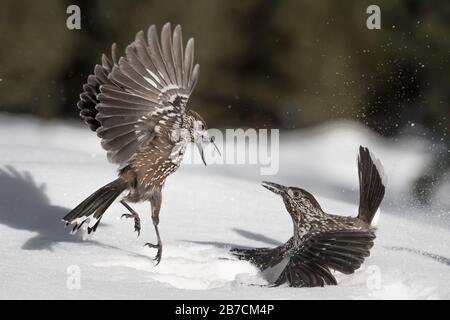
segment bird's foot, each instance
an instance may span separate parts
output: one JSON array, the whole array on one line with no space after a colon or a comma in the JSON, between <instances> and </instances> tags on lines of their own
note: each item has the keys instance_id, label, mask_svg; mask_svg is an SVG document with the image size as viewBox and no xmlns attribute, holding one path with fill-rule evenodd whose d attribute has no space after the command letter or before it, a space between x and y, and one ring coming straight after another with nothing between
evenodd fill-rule
<instances>
[{"instance_id":1,"label":"bird's foot","mask_svg":"<svg viewBox=\"0 0 450 320\"><path fill-rule=\"evenodd\" d=\"M155 255L154 261L156 261L155 267L156 266L160 263L162 255L162 245L163 244L159 243L156 245L151 243L147 243L143 246L146 247L158 249L157 252L156 257Z\"/></svg>"},{"instance_id":2,"label":"bird's foot","mask_svg":"<svg viewBox=\"0 0 450 320\"><path fill-rule=\"evenodd\" d=\"M121 220L123 218L134 218L134 228L135 232L137 232L139 238L141 229L141 223L139 215L135 214L132 214L126 213L121 216Z\"/></svg>"}]
</instances>

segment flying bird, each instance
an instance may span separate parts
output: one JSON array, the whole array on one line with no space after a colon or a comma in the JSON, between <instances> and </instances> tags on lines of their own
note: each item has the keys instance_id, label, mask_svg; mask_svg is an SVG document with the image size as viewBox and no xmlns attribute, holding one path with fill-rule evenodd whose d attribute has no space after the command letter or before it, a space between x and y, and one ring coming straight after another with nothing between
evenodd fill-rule
<instances>
[{"instance_id":1,"label":"flying bird","mask_svg":"<svg viewBox=\"0 0 450 320\"><path fill-rule=\"evenodd\" d=\"M179 168L188 143L196 143L205 164L203 144L214 141L209 137L204 119L196 112L191 109L190 98L199 78L199 65L194 63L194 41L191 37L184 48L181 26L177 25L172 34L171 23L163 25L160 40L154 25L149 28L147 33L138 32L133 42L127 46L124 56L119 57L116 45L112 45L111 59L104 54L100 65L96 65L93 74L89 76L81 94L77 105L82 119L101 140L101 145L107 152L108 160L119 166L117 179L97 190L62 219L67 224L74 224L73 231L77 231L88 220L88 233L95 232L105 212L115 199L125 193L121 202L128 211L123 217L134 219L135 231L140 235L141 225L139 214L128 204L146 201L151 203L152 220L156 232L157 244L145 243L146 246L158 249L155 257L156 265L161 261L162 251L162 242L158 228L162 197L162 191L167 177Z\"/></svg>"},{"instance_id":2,"label":"flying bird","mask_svg":"<svg viewBox=\"0 0 450 320\"><path fill-rule=\"evenodd\" d=\"M347 274L351 274L360 267L369 254L375 238L375 228L373 221L385 193L385 186L382 179L382 167L380 162L373 157L367 148L360 147L358 161L359 187L360 198L358 215L356 217L335 215L326 213L312 194L300 188L285 186L270 182L263 182L263 186L281 197L294 225L294 234L285 244L273 249L266 248L254 249L232 249L233 254L241 259L250 261L263 271L270 268L281 266L282 270L273 285L278 286L286 283L293 287L312 287L330 285L336 285L337 281L331 272L333 270Z\"/></svg>"}]
</instances>

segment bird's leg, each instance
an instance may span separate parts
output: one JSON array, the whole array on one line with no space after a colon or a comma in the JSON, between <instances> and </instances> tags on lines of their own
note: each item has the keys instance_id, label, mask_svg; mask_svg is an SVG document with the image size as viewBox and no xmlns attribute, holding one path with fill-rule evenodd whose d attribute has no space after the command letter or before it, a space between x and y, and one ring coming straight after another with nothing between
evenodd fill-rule
<instances>
[{"instance_id":1,"label":"bird's leg","mask_svg":"<svg viewBox=\"0 0 450 320\"><path fill-rule=\"evenodd\" d=\"M159 232L158 227L155 223L154 225L157 237L157 243L156 245L151 243L146 243L145 246L147 246L151 248L156 248L157 250L158 248L157 253L154 259L156 261L156 265L158 265L160 263L162 255L162 245L161 238Z\"/></svg>"},{"instance_id":2,"label":"bird's leg","mask_svg":"<svg viewBox=\"0 0 450 320\"><path fill-rule=\"evenodd\" d=\"M121 216L121 218L125 217L126 218L134 218L134 226L135 230L138 234L138 238L139 237L141 228L141 223L140 218L137 212L132 209L124 200L121 200L120 203L131 213L126 213Z\"/></svg>"},{"instance_id":3,"label":"bird's leg","mask_svg":"<svg viewBox=\"0 0 450 320\"><path fill-rule=\"evenodd\" d=\"M154 193L151 199L150 198L152 210L152 218L157 238L157 244L147 243L144 245L151 248L155 248L157 249L157 253L154 259L156 262L156 266L160 263L162 255L162 243L158 228L159 220L159 215L161 204L161 193L159 192L154 192Z\"/></svg>"}]
</instances>

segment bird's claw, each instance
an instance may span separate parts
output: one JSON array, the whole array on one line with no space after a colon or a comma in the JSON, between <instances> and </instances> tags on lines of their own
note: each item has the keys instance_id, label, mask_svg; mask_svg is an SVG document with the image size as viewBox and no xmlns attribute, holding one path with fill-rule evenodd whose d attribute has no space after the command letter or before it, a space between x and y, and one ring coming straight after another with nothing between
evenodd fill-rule
<instances>
[{"instance_id":1,"label":"bird's claw","mask_svg":"<svg viewBox=\"0 0 450 320\"><path fill-rule=\"evenodd\" d=\"M155 248L159 248L159 246L151 243L146 243L145 242L144 247Z\"/></svg>"},{"instance_id":2,"label":"bird's claw","mask_svg":"<svg viewBox=\"0 0 450 320\"><path fill-rule=\"evenodd\" d=\"M156 261L155 267L156 266L160 263L162 255L162 247L161 243L159 243L156 245L151 243L147 243L143 246L146 247L158 249L155 258L152 260Z\"/></svg>"},{"instance_id":3,"label":"bird's claw","mask_svg":"<svg viewBox=\"0 0 450 320\"><path fill-rule=\"evenodd\" d=\"M141 226L140 219L139 217L132 214L126 213L121 216L121 220L123 218L134 218L134 231L137 232L139 238L140 234Z\"/></svg>"}]
</instances>

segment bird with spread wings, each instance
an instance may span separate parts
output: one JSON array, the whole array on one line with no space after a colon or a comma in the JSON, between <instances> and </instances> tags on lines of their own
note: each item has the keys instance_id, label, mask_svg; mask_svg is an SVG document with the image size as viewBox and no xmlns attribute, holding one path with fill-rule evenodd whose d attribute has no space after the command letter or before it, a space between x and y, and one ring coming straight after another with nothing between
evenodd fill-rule
<instances>
[{"instance_id":1,"label":"bird with spread wings","mask_svg":"<svg viewBox=\"0 0 450 320\"><path fill-rule=\"evenodd\" d=\"M133 218L135 230L139 235L141 228L140 216L128 204L146 201L151 203L152 218L157 237L157 244L146 243L147 246L158 249L155 259L159 264L162 254L162 243L158 228L163 188L167 177L179 168L188 144L195 143L198 147L204 163L203 142L214 142L208 135L206 123L202 117L190 108L190 97L199 79L199 65L194 63L194 40L190 39L184 48L181 26L176 26L172 34L171 24L167 22L162 29L160 40L155 26L151 26L146 34L142 31L138 32L133 43L127 46L124 56L119 57L116 45L112 46L112 59L103 54L101 64L95 66L94 73L89 76L78 103L80 115L91 130L96 132L111 162L119 165L118 178L95 192L64 217L63 221L67 224L74 224L73 231L77 230L88 221L88 233L95 232L106 210L116 198L125 193L121 203L130 211L124 217Z\"/></svg>"}]
</instances>

